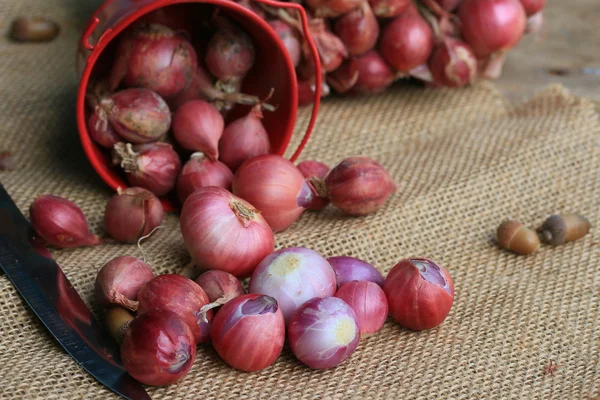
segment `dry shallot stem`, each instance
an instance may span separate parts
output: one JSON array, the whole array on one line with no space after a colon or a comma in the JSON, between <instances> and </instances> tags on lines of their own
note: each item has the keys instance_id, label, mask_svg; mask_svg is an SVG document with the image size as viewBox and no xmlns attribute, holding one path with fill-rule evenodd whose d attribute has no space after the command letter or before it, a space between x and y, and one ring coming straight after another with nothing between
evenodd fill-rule
<instances>
[{"instance_id":1,"label":"dry shallot stem","mask_svg":"<svg viewBox=\"0 0 600 400\"><path fill-rule=\"evenodd\" d=\"M140 251L141 252L143 257L143 261L148 264L151 265L151 263L147 261L146 257L146 253L143 249L141 245L141 242L146 239L153 235L154 232L163 227L159 225L159 226L156 227L146 235L139 238L137 242L137 246Z\"/></svg>"},{"instance_id":2,"label":"dry shallot stem","mask_svg":"<svg viewBox=\"0 0 600 400\"><path fill-rule=\"evenodd\" d=\"M436 38L445 35L449 35L454 36L458 34L456 26L453 22L459 21L457 17L443 9L435 0L423 0L423 4L418 4L417 6L420 13L423 17L432 27ZM435 27L432 22L435 21Z\"/></svg>"}]
</instances>

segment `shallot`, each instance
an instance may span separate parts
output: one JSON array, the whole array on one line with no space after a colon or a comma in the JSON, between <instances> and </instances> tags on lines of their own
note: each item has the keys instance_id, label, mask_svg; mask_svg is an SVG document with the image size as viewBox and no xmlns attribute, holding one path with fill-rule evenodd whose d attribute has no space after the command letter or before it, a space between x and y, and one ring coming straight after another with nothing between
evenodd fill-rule
<instances>
[{"instance_id":1,"label":"shallot","mask_svg":"<svg viewBox=\"0 0 600 400\"><path fill-rule=\"evenodd\" d=\"M233 193L249 202L260 210L261 214L274 231L282 231L291 225L311 203L314 195L302 174L291 162L281 156L273 155L263 155L251 159L242 164L235 174L232 184Z\"/></svg>"},{"instance_id":2,"label":"shallot","mask_svg":"<svg viewBox=\"0 0 600 400\"><path fill-rule=\"evenodd\" d=\"M330 264L318 253L310 249L299 247L292 247L278 250L264 258L256 268L251 278L249 286L249 293L259 293L268 295L276 299L287 323L295 312L304 302L313 298L331 296L335 295L336 285L335 274Z\"/></svg>"},{"instance_id":3,"label":"shallot","mask_svg":"<svg viewBox=\"0 0 600 400\"><path fill-rule=\"evenodd\" d=\"M104 220L107 233L114 239L123 243L135 243L141 238L149 234L164 221L164 213L162 205L159 199L149 190L137 187L131 187L133 188L119 189L117 194L112 197L108 202L105 209Z\"/></svg>"},{"instance_id":4,"label":"shallot","mask_svg":"<svg viewBox=\"0 0 600 400\"><path fill-rule=\"evenodd\" d=\"M360 72L356 58L350 58L343 63L339 68L327 75L327 83L337 92L341 94L349 92L353 89L358 81Z\"/></svg>"},{"instance_id":5,"label":"shallot","mask_svg":"<svg viewBox=\"0 0 600 400\"><path fill-rule=\"evenodd\" d=\"M110 77L110 86L113 91L122 83L128 87L143 87L154 91L163 97L170 97L185 89L190 83L197 65L197 56L193 47L185 38L166 26L159 24L136 23L124 36L120 41L117 49L116 58Z\"/></svg>"},{"instance_id":6,"label":"shallot","mask_svg":"<svg viewBox=\"0 0 600 400\"><path fill-rule=\"evenodd\" d=\"M229 189L233 178L233 174L229 168L223 163L219 161L213 161L205 157L203 153L195 153L190 156L190 160L183 167L177 181L176 187L179 200L183 204L189 196L196 190L202 187L209 186L216 186Z\"/></svg>"},{"instance_id":7,"label":"shallot","mask_svg":"<svg viewBox=\"0 0 600 400\"><path fill-rule=\"evenodd\" d=\"M216 314L211 330L212 343L216 351L227 364L239 370L250 372L262 370L273 364L281 353L285 339L285 324L281 310L274 298L265 295L255 294L246 294L235 298L223 306Z\"/></svg>"},{"instance_id":8,"label":"shallot","mask_svg":"<svg viewBox=\"0 0 600 400\"><path fill-rule=\"evenodd\" d=\"M360 339L360 330L355 312L347 303L337 297L326 297L322 298L314 298L306 302L295 312L288 325L288 340L293 353L299 361L314 369L326 369L335 367L349 358L358 346Z\"/></svg>"},{"instance_id":9,"label":"shallot","mask_svg":"<svg viewBox=\"0 0 600 400\"><path fill-rule=\"evenodd\" d=\"M249 159L270 153L270 145L269 136L261 120L263 116L260 104L253 107L247 115L236 120L227 125L219 142L219 159L233 171L237 170L242 163Z\"/></svg>"},{"instance_id":10,"label":"shallot","mask_svg":"<svg viewBox=\"0 0 600 400\"><path fill-rule=\"evenodd\" d=\"M196 346L192 332L188 325L175 313L165 310L159 311L150 311L139 316L131 322L123 337L121 345L121 358L126 371L135 379L144 384L154 386L162 386L175 383L183 378L193 366L196 354Z\"/></svg>"},{"instance_id":11,"label":"shallot","mask_svg":"<svg viewBox=\"0 0 600 400\"><path fill-rule=\"evenodd\" d=\"M224 83L228 83L240 81L248 72L254 64L255 58L255 50L252 41L248 35L236 26L229 22L223 19L219 19L220 25L219 29L211 38L207 46L206 53L204 60L207 67L211 74Z\"/></svg>"},{"instance_id":12,"label":"shallot","mask_svg":"<svg viewBox=\"0 0 600 400\"><path fill-rule=\"evenodd\" d=\"M252 274L254 269L274 248L274 236L271 229L259 211L249 203L219 187L203 187L191 194L183 205L180 218L181 230L185 245L196 265L201 268L222 270L228 272L237 277L246 277Z\"/></svg>"},{"instance_id":13,"label":"shallot","mask_svg":"<svg viewBox=\"0 0 600 400\"><path fill-rule=\"evenodd\" d=\"M335 296L345 301L356 313L358 325L360 329L361 336L364 337L378 332L386 321L388 314L388 304L386 296L381 287L375 283L366 281L352 281L341 286Z\"/></svg>"},{"instance_id":14,"label":"shallot","mask_svg":"<svg viewBox=\"0 0 600 400\"><path fill-rule=\"evenodd\" d=\"M498 52L504 52L514 47L523 36L526 26L526 16L525 11L519 0L464 0L461 4L457 13L461 23L461 32L465 42L469 44L478 57L485 57Z\"/></svg>"},{"instance_id":15,"label":"shallot","mask_svg":"<svg viewBox=\"0 0 600 400\"><path fill-rule=\"evenodd\" d=\"M90 231L86 217L80 208L73 202L57 196L51 195L42 195L35 199L29 209L32 226L45 242L57 248L72 248L98 245L102 243L102 239Z\"/></svg>"},{"instance_id":16,"label":"shallot","mask_svg":"<svg viewBox=\"0 0 600 400\"><path fill-rule=\"evenodd\" d=\"M379 45L379 49L381 54L386 61L397 70L406 73L427 61L432 51L434 42L432 29L429 25L420 15L414 6L410 6L406 11L386 25L382 32Z\"/></svg>"},{"instance_id":17,"label":"shallot","mask_svg":"<svg viewBox=\"0 0 600 400\"><path fill-rule=\"evenodd\" d=\"M104 265L99 272L96 278L94 286L96 302L105 307L114 304L119 305L133 311L137 311L138 305L137 296L143 286L154 277L151 267L143 261L137 258L130 256L120 256L111 260Z\"/></svg>"},{"instance_id":18,"label":"shallot","mask_svg":"<svg viewBox=\"0 0 600 400\"><path fill-rule=\"evenodd\" d=\"M349 55L354 56L362 55L374 47L377 41L380 32L378 22L368 2L364 1L359 7L352 11L344 15L335 22L334 31L346 46Z\"/></svg>"},{"instance_id":19,"label":"shallot","mask_svg":"<svg viewBox=\"0 0 600 400\"><path fill-rule=\"evenodd\" d=\"M313 11L315 16L319 18L323 18L325 17L332 18L340 16L347 13L360 6L363 0L307 0L306 3Z\"/></svg>"},{"instance_id":20,"label":"shallot","mask_svg":"<svg viewBox=\"0 0 600 400\"><path fill-rule=\"evenodd\" d=\"M326 164L316 161L308 160L302 162L297 165L298 170L300 171L307 180L313 194L313 199L308 206L309 209L318 211L324 209L329 203L324 185L324 178L330 170Z\"/></svg>"},{"instance_id":21,"label":"shallot","mask_svg":"<svg viewBox=\"0 0 600 400\"><path fill-rule=\"evenodd\" d=\"M94 142L105 148L111 149L117 143L122 140L121 138L110 124L107 119L100 117L96 111L90 115L88 122L88 131L91 138Z\"/></svg>"},{"instance_id":22,"label":"shallot","mask_svg":"<svg viewBox=\"0 0 600 400\"><path fill-rule=\"evenodd\" d=\"M539 13L544 8L546 4L546 0L520 0L521 3L528 17Z\"/></svg>"},{"instance_id":23,"label":"shallot","mask_svg":"<svg viewBox=\"0 0 600 400\"><path fill-rule=\"evenodd\" d=\"M389 87L394 82L395 78L394 72L379 53L375 50L371 50L365 54L355 59L358 72L358 77L354 89L361 93L378 93L383 91Z\"/></svg>"},{"instance_id":24,"label":"shallot","mask_svg":"<svg viewBox=\"0 0 600 400\"><path fill-rule=\"evenodd\" d=\"M181 161L177 153L170 144L164 143L149 143L134 146L120 142L114 146L113 153L113 163L121 166L126 173L128 181L131 185L141 187L149 190L157 196L165 195L175 187L176 180L181 168Z\"/></svg>"},{"instance_id":25,"label":"shallot","mask_svg":"<svg viewBox=\"0 0 600 400\"><path fill-rule=\"evenodd\" d=\"M156 93L148 89L135 88L123 90L100 100L96 110L99 118L102 122L107 120L118 134L127 141L135 144L152 142L163 138L171 126L171 114L167 103Z\"/></svg>"},{"instance_id":26,"label":"shallot","mask_svg":"<svg viewBox=\"0 0 600 400\"><path fill-rule=\"evenodd\" d=\"M384 279L383 275L375 267L363 260L357 258L346 256L336 256L327 258L328 261L334 270L336 277L338 290L343 285L352 281L369 281L375 283L381 287L383 287Z\"/></svg>"},{"instance_id":27,"label":"shallot","mask_svg":"<svg viewBox=\"0 0 600 400\"><path fill-rule=\"evenodd\" d=\"M218 148L218 143L223 133L224 127L224 121L223 117L213 105L207 102L200 100L195 100L186 103L179 108L176 112L173 119L173 133L176 140L180 145L186 149L204 153L210 160L217 160L219 155Z\"/></svg>"},{"instance_id":28,"label":"shallot","mask_svg":"<svg viewBox=\"0 0 600 400\"><path fill-rule=\"evenodd\" d=\"M213 308L220 307L236 297L243 295L245 291L239 279L227 272L218 270L210 270L203 273L194 280L204 291L207 295L210 303L204 306L201 312L205 312Z\"/></svg>"},{"instance_id":29,"label":"shallot","mask_svg":"<svg viewBox=\"0 0 600 400\"><path fill-rule=\"evenodd\" d=\"M400 261L387 275L383 288L388 300L390 314L396 322L405 327L414 330L422 330L434 328L442 323L449 313L453 303L454 295L454 286L453 281L447 270L429 259L421 258L413 258Z\"/></svg>"},{"instance_id":30,"label":"shallot","mask_svg":"<svg viewBox=\"0 0 600 400\"><path fill-rule=\"evenodd\" d=\"M269 20L268 23L275 31L283 43L289 55L293 65L297 67L300 61L302 56L301 51L301 43L297 33L295 29L288 24L283 21L279 20Z\"/></svg>"},{"instance_id":31,"label":"shallot","mask_svg":"<svg viewBox=\"0 0 600 400\"><path fill-rule=\"evenodd\" d=\"M465 43L459 40L448 37L435 46L429 61L429 67L435 82L450 87L459 87L468 85L474 82L477 76L477 60L469 46Z\"/></svg>"},{"instance_id":32,"label":"shallot","mask_svg":"<svg viewBox=\"0 0 600 400\"><path fill-rule=\"evenodd\" d=\"M170 311L175 313L181 317L190 328L197 344L203 343L209 340L210 336L210 321L213 316L213 311L202 312L202 307L209 303L208 297L200 286L190 279L176 274L163 274L155 277L144 285L138 294L138 313L142 314L151 311L157 311L161 312Z\"/></svg>"},{"instance_id":33,"label":"shallot","mask_svg":"<svg viewBox=\"0 0 600 400\"><path fill-rule=\"evenodd\" d=\"M328 196L333 205L348 214L355 216L367 215L376 212L396 190L396 186L391 177L381 165L368 157L362 156L346 158L330 171L325 180Z\"/></svg>"},{"instance_id":34,"label":"shallot","mask_svg":"<svg viewBox=\"0 0 600 400\"><path fill-rule=\"evenodd\" d=\"M409 6L411 0L369 0L369 3L371 6L375 15L381 18L391 18L396 17L403 13L405 9Z\"/></svg>"}]
</instances>

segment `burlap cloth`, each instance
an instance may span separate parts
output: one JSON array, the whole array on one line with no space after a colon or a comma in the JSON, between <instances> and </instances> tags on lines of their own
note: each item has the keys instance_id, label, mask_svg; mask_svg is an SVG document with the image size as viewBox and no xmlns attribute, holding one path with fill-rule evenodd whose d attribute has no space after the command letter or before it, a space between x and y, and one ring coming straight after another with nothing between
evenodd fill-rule
<instances>
[{"instance_id":1,"label":"burlap cloth","mask_svg":"<svg viewBox=\"0 0 600 400\"><path fill-rule=\"evenodd\" d=\"M436 329L415 334L388 321L378 335L363 341L348 362L330 371L313 371L299 364L286 347L275 365L259 373L245 374L227 367L209 346L200 346L193 370L182 382L163 388L148 388L155 399L316 399L347 398L433 399L591 399L600 394L600 234L596 228L582 240L556 248L544 247L527 258L499 250L493 242L495 229L503 218L514 217L535 228L552 212L577 211L600 224L600 125L594 105L557 87L548 88L524 104L512 107L488 84L466 90L428 90L400 87L379 96L328 100L322 107L318 127L302 158L315 158L333 164L350 155L364 154L380 161L393 175L402 188L376 216L349 219L330 207L321 213L307 213L287 231L277 235L277 247L297 245L310 247L326 255L353 255L370 261L386 274L398 260L410 256L429 256L448 268L456 284L456 299L449 318ZM0 150L14 150L19 163L16 171L0 174L0 180L24 212L36 195L49 192L77 201L89 218L92 228L103 235L102 214L110 190L99 180L84 156L77 137L74 112L77 81L74 69L74 53L81 26L96 4L79 0L1 0L0 9L1 27L4 32L13 16L33 11L59 19L64 29L56 42L44 45L16 45L0 39ZM0 399L105 399L116 397L88 375L54 342L5 277L0 277ZM110 258L124 254L139 255L135 247L108 243L99 247L52 252L70 280L96 313L91 287L97 271ZM188 261L179 232L177 215L170 215L146 247L156 273L172 272ZM307 122L308 110L302 110L297 126L300 133ZM550 360L560 366L553 375L544 374Z\"/></svg>"}]
</instances>

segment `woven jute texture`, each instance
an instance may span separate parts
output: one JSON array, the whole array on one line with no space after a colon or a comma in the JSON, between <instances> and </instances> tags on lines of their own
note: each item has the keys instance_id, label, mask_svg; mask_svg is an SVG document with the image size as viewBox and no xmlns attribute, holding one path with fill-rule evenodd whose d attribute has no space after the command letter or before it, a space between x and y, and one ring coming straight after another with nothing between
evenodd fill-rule
<instances>
[{"instance_id":1,"label":"woven jute texture","mask_svg":"<svg viewBox=\"0 0 600 400\"><path fill-rule=\"evenodd\" d=\"M594 223L600 223L600 123L594 105L553 85L518 107L507 104L490 84L463 90L433 90L399 87L379 96L327 100L321 110L318 126L301 159L319 159L332 165L349 155L368 155L385 165L400 186L398 193L375 215L364 218L348 218L331 207L320 213L307 212L289 230L276 235L278 246L306 246L327 255L351 255L370 261L385 274L403 257L427 256L447 267L455 281L456 295L451 314L439 328L413 333L388 320L378 334L363 341L349 360L335 369L314 372L297 362L287 347L275 364L262 372L246 374L227 367L210 346L200 346L194 368L181 382L164 388L147 388L154 399L340 399L344 398L421 399L598 399L600 392L600 233L595 228L584 239L555 248L545 246L531 256L519 256L498 249L493 240L497 225L507 217L519 218L526 225L537 228L549 214L566 211L583 213ZM112 193L91 168L80 147L75 124L76 77L73 57L81 28L96 4L79 0L26 1L4 0L0 3L0 26L5 32L11 19L18 14L44 14L60 20L64 30L54 43L17 45L0 38L0 150L13 150L17 159L16 171L0 173L0 180L25 214L35 196L48 192L71 199L82 207L96 233L105 234L102 219L104 204ZM0 280L0 399L108 399L117 397L89 376L57 345L4 276ZM99 312L92 295L93 279L103 263L120 254L140 255L136 247L108 243L101 246L52 252L70 280L94 312ZM174 213L146 244L147 253L156 273L174 272L188 261L178 227L178 218ZM300 112L295 142L307 123L309 109ZM550 361L561 366L551 375L544 372Z\"/></svg>"}]
</instances>

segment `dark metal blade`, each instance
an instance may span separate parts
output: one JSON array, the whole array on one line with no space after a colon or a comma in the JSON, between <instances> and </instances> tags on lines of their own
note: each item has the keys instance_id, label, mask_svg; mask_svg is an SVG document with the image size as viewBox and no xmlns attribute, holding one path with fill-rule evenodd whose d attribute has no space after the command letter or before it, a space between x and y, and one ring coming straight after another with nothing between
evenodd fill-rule
<instances>
[{"instance_id":1,"label":"dark metal blade","mask_svg":"<svg viewBox=\"0 0 600 400\"><path fill-rule=\"evenodd\" d=\"M17 290L46 327L66 351L92 376L118 394L130 400L146 400L151 399L140 383L132 378L124 369L121 363L117 344L106 332L94 317L44 245L37 239L31 226L0 183L0 266Z\"/></svg>"}]
</instances>

